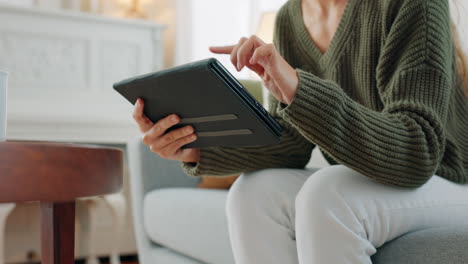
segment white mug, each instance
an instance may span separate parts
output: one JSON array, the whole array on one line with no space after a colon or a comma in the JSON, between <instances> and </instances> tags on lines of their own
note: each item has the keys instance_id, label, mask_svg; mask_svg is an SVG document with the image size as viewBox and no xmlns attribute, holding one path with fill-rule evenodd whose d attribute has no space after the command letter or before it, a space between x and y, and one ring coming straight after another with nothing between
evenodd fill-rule
<instances>
[{"instance_id":1,"label":"white mug","mask_svg":"<svg viewBox=\"0 0 468 264\"><path fill-rule=\"evenodd\" d=\"M4 141L6 138L7 112L7 89L8 73L0 71L0 141Z\"/></svg>"}]
</instances>

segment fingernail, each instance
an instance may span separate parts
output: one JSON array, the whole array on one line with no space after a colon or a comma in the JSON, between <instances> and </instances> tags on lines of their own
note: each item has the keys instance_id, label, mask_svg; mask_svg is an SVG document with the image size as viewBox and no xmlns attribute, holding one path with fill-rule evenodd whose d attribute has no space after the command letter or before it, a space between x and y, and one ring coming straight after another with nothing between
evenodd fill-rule
<instances>
[{"instance_id":1,"label":"fingernail","mask_svg":"<svg viewBox=\"0 0 468 264\"><path fill-rule=\"evenodd\" d=\"M191 127L187 127L189 128L185 128L187 129L185 130L187 134L189 134L193 132L193 128Z\"/></svg>"},{"instance_id":2,"label":"fingernail","mask_svg":"<svg viewBox=\"0 0 468 264\"><path fill-rule=\"evenodd\" d=\"M173 122L177 122L178 121L178 117L174 115L171 117L171 119Z\"/></svg>"},{"instance_id":3,"label":"fingernail","mask_svg":"<svg viewBox=\"0 0 468 264\"><path fill-rule=\"evenodd\" d=\"M240 63L237 63L237 70L240 71L241 70Z\"/></svg>"},{"instance_id":4,"label":"fingernail","mask_svg":"<svg viewBox=\"0 0 468 264\"><path fill-rule=\"evenodd\" d=\"M195 135L194 135L190 136L191 141L192 140L194 140L198 137Z\"/></svg>"}]
</instances>

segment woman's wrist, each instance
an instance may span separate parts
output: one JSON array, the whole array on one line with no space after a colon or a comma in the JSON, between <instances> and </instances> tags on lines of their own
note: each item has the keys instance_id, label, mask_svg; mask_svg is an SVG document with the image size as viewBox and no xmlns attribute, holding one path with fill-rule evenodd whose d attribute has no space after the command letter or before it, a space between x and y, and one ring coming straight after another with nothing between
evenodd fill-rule
<instances>
[{"instance_id":1,"label":"woman's wrist","mask_svg":"<svg viewBox=\"0 0 468 264\"><path fill-rule=\"evenodd\" d=\"M182 161L182 162L190 164L193 164L195 166L200 160L201 153L200 149L192 149L188 150L190 151L189 155L186 156Z\"/></svg>"},{"instance_id":2,"label":"woman's wrist","mask_svg":"<svg viewBox=\"0 0 468 264\"><path fill-rule=\"evenodd\" d=\"M287 82L288 86L286 90L285 88L286 95L285 93L285 101L284 103L289 105L294 99L298 90L299 82L299 77L297 71L291 67L291 70Z\"/></svg>"}]
</instances>

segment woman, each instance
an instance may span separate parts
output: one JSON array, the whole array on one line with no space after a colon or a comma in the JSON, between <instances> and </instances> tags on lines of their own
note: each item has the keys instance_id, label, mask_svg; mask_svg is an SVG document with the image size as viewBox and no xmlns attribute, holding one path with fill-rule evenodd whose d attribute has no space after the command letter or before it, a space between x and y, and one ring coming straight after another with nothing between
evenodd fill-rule
<instances>
[{"instance_id":1,"label":"woman","mask_svg":"<svg viewBox=\"0 0 468 264\"><path fill-rule=\"evenodd\" d=\"M468 102L464 96L461 53L457 51L451 26L448 0L291 0L279 11L276 23L274 45L264 43L256 37L242 38L237 45L211 48L214 53L231 54L231 60L238 70L247 67L260 75L271 94L270 111L286 129L280 144L275 146L239 148L179 149L197 138L193 128L187 127L164 134L167 129L179 122L179 117L172 115L153 124L142 114L143 103L140 99L135 108L134 116L144 134L144 142L161 157L183 161L185 170L191 175L232 175L243 172L230 191L227 208L230 237L236 262L241 264L258 263L371 263L370 256L387 241L411 231L432 227L464 224L468 218L468 161ZM340 164L317 170L303 170L314 146L319 146L332 164Z\"/></svg>"}]
</instances>

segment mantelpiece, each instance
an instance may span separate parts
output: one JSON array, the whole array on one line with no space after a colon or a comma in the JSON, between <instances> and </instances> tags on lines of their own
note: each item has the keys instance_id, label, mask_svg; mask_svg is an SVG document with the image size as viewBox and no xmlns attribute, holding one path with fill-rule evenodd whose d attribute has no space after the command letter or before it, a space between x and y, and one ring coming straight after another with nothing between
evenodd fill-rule
<instances>
[{"instance_id":1,"label":"mantelpiece","mask_svg":"<svg viewBox=\"0 0 468 264\"><path fill-rule=\"evenodd\" d=\"M8 102L8 139L109 143L123 143L129 138L137 134L137 129L131 119L132 106L112 90L112 83L133 75L149 72L162 68L162 31L165 26L143 21L117 19L69 11L51 11L0 5L0 69L10 72L10 82Z\"/></svg>"}]
</instances>

